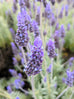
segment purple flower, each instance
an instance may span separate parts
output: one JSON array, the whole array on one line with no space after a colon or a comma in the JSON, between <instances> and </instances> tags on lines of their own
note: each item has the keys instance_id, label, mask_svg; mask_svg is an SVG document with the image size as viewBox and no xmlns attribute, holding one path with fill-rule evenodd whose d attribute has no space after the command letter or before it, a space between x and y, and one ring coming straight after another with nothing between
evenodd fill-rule
<instances>
[{"instance_id":1,"label":"purple flower","mask_svg":"<svg viewBox=\"0 0 74 99\"><path fill-rule=\"evenodd\" d=\"M16 13L17 9L17 0L13 0L13 5L12 10L13 8L13 13Z\"/></svg>"},{"instance_id":2,"label":"purple flower","mask_svg":"<svg viewBox=\"0 0 74 99\"><path fill-rule=\"evenodd\" d=\"M72 66L74 61L74 57L71 57L69 60L69 66Z\"/></svg>"},{"instance_id":3,"label":"purple flower","mask_svg":"<svg viewBox=\"0 0 74 99\"><path fill-rule=\"evenodd\" d=\"M54 43L50 38L46 46L46 50L48 54L48 55L50 58L54 58L56 56L55 49L55 44Z\"/></svg>"},{"instance_id":4,"label":"purple flower","mask_svg":"<svg viewBox=\"0 0 74 99\"><path fill-rule=\"evenodd\" d=\"M57 88L57 83L55 83L54 86L54 88Z\"/></svg>"},{"instance_id":5,"label":"purple flower","mask_svg":"<svg viewBox=\"0 0 74 99\"><path fill-rule=\"evenodd\" d=\"M63 24L62 23L60 30L60 34L61 38L64 38L65 36L65 29Z\"/></svg>"},{"instance_id":6,"label":"purple flower","mask_svg":"<svg viewBox=\"0 0 74 99\"><path fill-rule=\"evenodd\" d=\"M53 13L51 19L51 23L52 27L56 22L56 19Z\"/></svg>"},{"instance_id":7,"label":"purple flower","mask_svg":"<svg viewBox=\"0 0 74 99\"><path fill-rule=\"evenodd\" d=\"M40 73L40 72L42 69L43 56L44 56L42 45L42 41L41 41L40 37L36 37L38 38L35 38L34 43L34 45L33 45L31 50L32 52L28 62L27 67L26 65L24 70L28 76L35 75L39 73Z\"/></svg>"},{"instance_id":8,"label":"purple flower","mask_svg":"<svg viewBox=\"0 0 74 99\"><path fill-rule=\"evenodd\" d=\"M74 83L74 69L72 72L72 77Z\"/></svg>"},{"instance_id":9,"label":"purple flower","mask_svg":"<svg viewBox=\"0 0 74 99\"><path fill-rule=\"evenodd\" d=\"M54 39L55 47L59 49L60 47L59 39L60 37L60 31L58 30L56 31L55 31L54 35Z\"/></svg>"},{"instance_id":10,"label":"purple flower","mask_svg":"<svg viewBox=\"0 0 74 99\"><path fill-rule=\"evenodd\" d=\"M10 28L10 31L12 35L13 40L15 40L15 32L13 28Z\"/></svg>"},{"instance_id":11,"label":"purple flower","mask_svg":"<svg viewBox=\"0 0 74 99\"><path fill-rule=\"evenodd\" d=\"M38 6L37 11L36 17L36 21L38 24L39 26L40 24L40 6Z\"/></svg>"},{"instance_id":12,"label":"purple flower","mask_svg":"<svg viewBox=\"0 0 74 99\"><path fill-rule=\"evenodd\" d=\"M18 65L18 62L15 57L11 58L13 59L13 63L15 67L16 66Z\"/></svg>"},{"instance_id":13,"label":"purple flower","mask_svg":"<svg viewBox=\"0 0 74 99\"><path fill-rule=\"evenodd\" d=\"M24 65L24 58L21 59L21 64Z\"/></svg>"},{"instance_id":14,"label":"purple flower","mask_svg":"<svg viewBox=\"0 0 74 99\"><path fill-rule=\"evenodd\" d=\"M23 83L25 82L20 79L16 79L14 82L14 84L16 88L17 89L18 89L24 86L25 83Z\"/></svg>"},{"instance_id":15,"label":"purple flower","mask_svg":"<svg viewBox=\"0 0 74 99\"><path fill-rule=\"evenodd\" d=\"M44 78L44 82L46 83L47 82L47 78L45 76Z\"/></svg>"},{"instance_id":16,"label":"purple flower","mask_svg":"<svg viewBox=\"0 0 74 99\"><path fill-rule=\"evenodd\" d=\"M45 8L47 4L47 1L45 0L43 0L43 4Z\"/></svg>"},{"instance_id":17,"label":"purple flower","mask_svg":"<svg viewBox=\"0 0 74 99\"><path fill-rule=\"evenodd\" d=\"M46 30L44 30L43 35L46 36L47 34Z\"/></svg>"},{"instance_id":18,"label":"purple flower","mask_svg":"<svg viewBox=\"0 0 74 99\"><path fill-rule=\"evenodd\" d=\"M18 54L18 50L15 44L16 43L11 42L11 44L12 50L14 55L17 55Z\"/></svg>"},{"instance_id":19,"label":"purple flower","mask_svg":"<svg viewBox=\"0 0 74 99\"><path fill-rule=\"evenodd\" d=\"M7 86L7 90L9 94L10 92L11 94L12 90L11 86Z\"/></svg>"},{"instance_id":20,"label":"purple flower","mask_svg":"<svg viewBox=\"0 0 74 99\"><path fill-rule=\"evenodd\" d=\"M16 44L23 47L26 47L28 43L29 39L27 31L28 27L28 20L29 16L27 14L25 10L23 10L22 13L18 14L18 27L15 40Z\"/></svg>"},{"instance_id":21,"label":"purple flower","mask_svg":"<svg viewBox=\"0 0 74 99\"><path fill-rule=\"evenodd\" d=\"M73 85L73 74L69 69L65 72L67 73L67 78L65 78L64 82L67 86L72 87Z\"/></svg>"},{"instance_id":22,"label":"purple flower","mask_svg":"<svg viewBox=\"0 0 74 99\"><path fill-rule=\"evenodd\" d=\"M17 76L17 72L13 69L9 69L9 71L13 77L16 77Z\"/></svg>"},{"instance_id":23,"label":"purple flower","mask_svg":"<svg viewBox=\"0 0 74 99\"><path fill-rule=\"evenodd\" d=\"M64 7L62 7L59 15L59 18L62 18L63 17L63 13Z\"/></svg>"},{"instance_id":24,"label":"purple flower","mask_svg":"<svg viewBox=\"0 0 74 99\"><path fill-rule=\"evenodd\" d=\"M52 10L50 6L50 3L47 3L45 10L45 15L49 20L51 18L52 14Z\"/></svg>"},{"instance_id":25,"label":"purple flower","mask_svg":"<svg viewBox=\"0 0 74 99\"><path fill-rule=\"evenodd\" d=\"M55 30L59 30L59 23L56 23Z\"/></svg>"},{"instance_id":26,"label":"purple flower","mask_svg":"<svg viewBox=\"0 0 74 99\"><path fill-rule=\"evenodd\" d=\"M25 1L23 0L19 0L19 4L21 8L25 8Z\"/></svg>"},{"instance_id":27,"label":"purple flower","mask_svg":"<svg viewBox=\"0 0 74 99\"><path fill-rule=\"evenodd\" d=\"M70 28L70 24L67 25L67 29L69 32Z\"/></svg>"},{"instance_id":28,"label":"purple flower","mask_svg":"<svg viewBox=\"0 0 74 99\"><path fill-rule=\"evenodd\" d=\"M51 0L52 5L56 4L55 3L55 0Z\"/></svg>"},{"instance_id":29,"label":"purple flower","mask_svg":"<svg viewBox=\"0 0 74 99\"><path fill-rule=\"evenodd\" d=\"M35 37L39 36L40 34L39 28L37 23L34 19L33 24L34 36Z\"/></svg>"},{"instance_id":30,"label":"purple flower","mask_svg":"<svg viewBox=\"0 0 74 99\"><path fill-rule=\"evenodd\" d=\"M50 73L51 71L52 65L51 63L47 69L47 72Z\"/></svg>"},{"instance_id":31,"label":"purple flower","mask_svg":"<svg viewBox=\"0 0 74 99\"><path fill-rule=\"evenodd\" d=\"M65 16L68 16L68 5L66 5L65 8Z\"/></svg>"},{"instance_id":32,"label":"purple flower","mask_svg":"<svg viewBox=\"0 0 74 99\"><path fill-rule=\"evenodd\" d=\"M22 79L22 75L23 74L19 73L18 74L19 79Z\"/></svg>"},{"instance_id":33,"label":"purple flower","mask_svg":"<svg viewBox=\"0 0 74 99\"><path fill-rule=\"evenodd\" d=\"M21 99L18 97L16 97L16 99Z\"/></svg>"}]
</instances>

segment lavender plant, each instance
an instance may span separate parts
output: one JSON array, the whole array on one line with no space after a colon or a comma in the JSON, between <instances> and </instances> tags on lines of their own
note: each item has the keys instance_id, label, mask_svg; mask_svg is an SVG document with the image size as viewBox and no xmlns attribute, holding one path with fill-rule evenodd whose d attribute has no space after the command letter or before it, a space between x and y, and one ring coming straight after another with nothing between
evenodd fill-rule
<instances>
[{"instance_id":1,"label":"lavender plant","mask_svg":"<svg viewBox=\"0 0 74 99\"><path fill-rule=\"evenodd\" d=\"M63 6L58 14L54 13L56 12L56 7L57 1L53 0L51 0L51 2L47 0L33 0L31 4L29 0L19 0L20 11L17 17L17 27L18 27L15 37L15 43L11 43L12 48L14 56L13 59L13 64L15 65L15 69L9 69L9 71L15 80L11 84L7 86L7 90L10 94L12 93L14 89L19 90L20 90L26 95L30 95L33 99L66 99L64 98L63 98L66 93L66 91L71 91L72 87L73 89L74 77L74 72L72 67L73 65L74 58L68 59L70 60L65 63L64 63L60 60L62 60L62 50L64 46L65 38L66 34L66 30L64 24L60 24L60 20L64 17L68 17L68 7L66 4L65 8L65 12ZM25 89L24 86L26 86L26 81L30 83L31 88ZM68 23L67 27L67 31L70 30L70 26ZM31 13L31 10L35 11L35 14L34 16L32 11ZM72 95L70 93L69 97L71 97L68 99L71 99ZM25 79L23 75L26 75L27 79ZM20 66L18 60L20 60L21 61ZM16 99L20 99L22 98L16 97ZM12 33L14 32L12 31L14 30L10 29ZM69 69L65 68L65 65L67 68L67 65ZM16 57L19 56L19 59ZM12 99L10 96L9 99ZM65 72L66 70L66 74ZM66 75L67 73L67 77Z\"/></svg>"}]
</instances>

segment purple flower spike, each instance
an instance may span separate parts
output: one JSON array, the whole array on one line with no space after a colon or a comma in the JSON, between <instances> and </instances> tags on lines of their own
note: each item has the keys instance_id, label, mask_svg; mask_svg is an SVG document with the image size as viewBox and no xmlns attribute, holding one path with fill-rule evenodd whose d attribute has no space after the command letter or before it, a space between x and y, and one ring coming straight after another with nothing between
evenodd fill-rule
<instances>
[{"instance_id":1,"label":"purple flower spike","mask_svg":"<svg viewBox=\"0 0 74 99\"><path fill-rule=\"evenodd\" d=\"M64 7L62 7L59 15L59 18L62 18L63 17L63 13Z\"/></svg>"},{"instance_id":2,"label":"purple flower spike","mask_svg":"<svg viewBox=\"0 0 74 99\"><path fill-rule=\"evenodd\" d=\"M40 25L40 5L37 9L36 22L37 20L38 25Z\"/></svg>"},{"instance_id":3,"label":"purple flower spike","mask_svg":"<svg viewBox=\"0 0 74 99\"><path fill-rule=\"evenodd\" d=\"M62 23L60 30L60 34L61 38L64 38L65 36L65 29L63 24Z\"/></svg>"},{"instance_id":4,"label":"purple flower spike","mask_svg":"<svg viewBox=\"0 0 74 99\"><path fill-rule=\"evenodd\" d=\"M50 4L49 2L46 6L45 11L45 15L49 20L51 18L52 14L52 10L50 6Z\"/></svg>"},{"instance_id":5,"label":"purple flower spike","mask_svg":"<svg viewBox=\"0 0 74 99\"><path fill-rule=\"evenodd\" d=\"M28 20L29 16L27 14L25 10L23 10L22 13L21 12L18 16L18 27L16 35L15 41L18 46L26 47L28 43L29 39L27 31L28 27Z\"/></svg>"},{"instance_id":6,"label":"purple flower spike","mask_svg":"<svg viewBox=\"0 0 74 99\"><path fill-rule=\"evenodd\" d=\"M54 13L51 18L51 23L52 27L56 22L56 19L54 15Z\"/></svg>"},{"instance_id":7,"label":"purple flower spike","mask_svg":"<svg viewBox=\"0 0 74 99\"><path fill-rule=\"evenodd\" d=\"M13 5L12 10L13 8L13 13L16 13L17 9L17 0L13 0Z\"/></svg>"},{"instance_id":8,"label":"purple flower spike","mask_svg":"<svg viewBox=\"0 0 74 99\"><path fill-rule=\"evenodd\" d=\"M55 30L59 30L59 23L56 23Z\"/></svg>"},{"instance_id":9,"label":"purple flower spike","mask_svg":"<svg viewBox=\"0 0 74 99\"><path fill-rule=\"evenodd\" d=\"M24 86L25 83L22 81L20 80L22 79L16 79L14 83L14 84L16 88L17 89L18 89Z\"/></svg>"},{"instance_id":10,"label":"purple flower spike","mask_svg":"<svg viewBox=\"0 0 74 99\"><path fill-rule=\"evenodd\" d=\"M21 99L18 97L16 97L16 99Z\"/></svg>"},{"instance_id":11,"label":"purple flower spike","mask_svg":"<svg viewBox=\"0 0 74 99\"><path fill-rule=\"evenodd\" d=\"M11 58L13 59L13 63L15 67L16 66L18 65L18 62L15 57Z\"/></svg>"},{"instance_id":12,"label":"purple flower spike","mask_svg":"<svg viewBox=\"0 0 74 99\"><path fill-rule=\"evenodd\" d=\"M55 3L55 0L51 0L52 5L56 4Z\"/></svg>"},{"instance_id":13,"label":"purple flower spike","mask_svg":"<svg viewBox=\"0 0 74 99\"><path fill-rule=\"evenodd\" d=\"M51 65L47 68L47 72L50 73L51 72L52 64L49 64Z\"/></svg>"},{"instance_id":14,"label":"purple flower spike","mask_svg":"<svg viewBox=\"0 0 74 99\"><path fill-rule=\"evenodd\" d=\"M67 73L67 78L62 81L68 86L71 87L73 86L73 71L72 73L69 69L65 72Z\"/></svg>"},{"instance_id":15,"label":"purple flower spike","mask_svg":"<svg viewBox=\"0 0 74 99\"><path fill-rule=\"evenodd\" d=\"M38 38L35 38L34 42L34 46L39 47L43 46L42 45L42 41L40 37L36 37Z\"/></svg>"},{"instance_id":16,"label":"purple flower spike","mask_svg":"<svg viewBox=\"0 0 74 99\"><path fill-rule=\"evenodd\" d=\"M66 5L65 8L65 16L68 16L68 5Z\"/></svg>"},{"instance_id":17,"label":"purple flower spike","mask_svg":"<svg viewBox=\"0 0 74 99\"><path fill-rule=\"evenodd\" d=\"M72 66L74 61L74 57L71 57L69 60L69 66L71 67Z\"/></svg>"},{"instance_id":18,"label":"purple flower spike","mask_svg":"<svg viewBox=\"0 0 74 99\"><path fill-rule=\"evenodd\" d=\"M46 50L48 54L48 55L50 58L54 58L56 56L55 49L55 44L54 43L50 38L46 46Z\"/></svg>"},{"instance_id":19,"label":"purple flower spike","mask_svg":"<svg viewBox=\"0 0 74 99\"><path fill-rule=\"evenodd\" d=\"M36 21L34 19L33 24L34 36L35 38L40 35L40 33L38 25Z\"/></svg>"},{"instance_id":20,"label":"purple flower spike","mask_svg":"<svg viewBox=\"0 0 74 99\"><path fill-rule=\"evenodd\" d=\"M46 83L47 82L47 78L45 76L44 78L44 82Z\"/></svg>"},{"instance_id":21,"label":"purple flower spike","mask_svg":"<svg viewBox=\"0 0 74 99\"><path fill-rule=\"evenodd\" d=\"M42 65L44 53L43 54L42 42L40 38L41 37L37 37L34 41L34 45L33 45L31 50L32 52L29 59L27 66L26 65L24 70L28 76L35 75L39 73L40 73L40 72L42 69Z\"/></svg>"},{"instance_id":22,"label":"purple flower spike","mask_svg":"<svg viewBox=\"0 0 74 99\"><path fill-rule=\"evenodd\" d=\"M60 37L60 33L58 29L57 31L55 31L54 35L54 39L55 47L59 49L60 47L59 39Z\"/></svg>"},{"instance_id":23,"label":"purple flower spike","mask_svg":"<svg viewBox=\"0 0 74 99\"><path fill-rule=\"evenodd\" d=\"M69 32L70 28L70 24L67 25L67 29Z\"/></svg>"},{"instance_id":24,"label":"purple flower spike","mask_svg":"<svg viewBox=\"0 0 74 99\"><path fill-rule=\"evenodd\" d=\"M14 55L17 55L18 54L18 50L15 44L16 43L11 42L11 44L12 50Z\"/></svg>"},{"instance_id":25,"label":"purple flower spike","mask_svg":"<svg viewBox=\"0 0 74 99\"><path fill-rule=\"evenodd\" d=\"M11 94L12 90L11 86L7 86L7 90L9 94L10 92Z\"/></svg>"},{"instance_id":26,"label":"purple flower spike","mask_svg":"<svg viewBox=\"0 0 74 99\"><path fill-rule=\"evenodd\" d=\"M13 69L9 69L9 71L13 77L16 77L17 76L17 72Z\"/></svg>"},{"instance_id":27,"label":"purple flower spike","mask_svg":"<svg viewBox=\"0 0 74 99\"><path fill-rule=\"evenodd\" d=\"M10 31L12 35L13 40L15 40L15 32L12 27L11 29L10 27Z\"/></svg>"}]
</instances>

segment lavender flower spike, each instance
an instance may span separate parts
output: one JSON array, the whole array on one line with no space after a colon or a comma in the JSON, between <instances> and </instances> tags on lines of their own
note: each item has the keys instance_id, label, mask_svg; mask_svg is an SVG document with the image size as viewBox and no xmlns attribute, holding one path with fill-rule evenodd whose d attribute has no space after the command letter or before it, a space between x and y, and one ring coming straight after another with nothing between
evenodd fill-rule
<instances>
[{"instance_id":1,"label":"lavender flower spike","mask_svg":"<svg viewBox=\"0 0 74 99\"><path fill-rule=\"evenodd\" d=\"M48 54L48 55L50 58L54 58L56 56L55 49L55 44L54 43L50 38L46 46L46 50Z\"/></svg>"},{"instance_id":2,"label":"lavender flower spike","mask_svg":"<svg viewBox=\"0 0 74 99\"><path fill-rule=\"evenodd\" d=\"M26 65L24 70L28 76L35 75L39 73L40 73L40 72L42 69L43 55L44 55L42 45L42 39L41 41L40 37L36 37L34 41L34 44L31 50L32 50L32 54L31 55L28 63L27 66Z\"/></svg>"},{"instance_id":3,"label":"lavender flower spike","mask_svg":"<svg viewBox=\"0 0 74 99\"><path fill-rule=\"evenodd\" d=\"M26 20L27 22L26 18L27 16L26 15L26 11L24 11L18 15L18 27L16 35L15 41L18 46L26 47L28 43L29 39L27 31L27 27Z\"/></svg>"}]
</instances>

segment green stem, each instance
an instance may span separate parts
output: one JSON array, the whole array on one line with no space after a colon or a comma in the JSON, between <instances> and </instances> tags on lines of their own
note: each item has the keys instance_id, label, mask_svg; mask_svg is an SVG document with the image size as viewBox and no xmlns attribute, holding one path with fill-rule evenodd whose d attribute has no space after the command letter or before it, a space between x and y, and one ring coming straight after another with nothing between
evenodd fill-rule
<instances>
[{"instance_id":1,"label":"green stem","mask_svg":"<svg viewBox=\"0 0 74 99\"><path fill-rule=\"evenodd\" d=\"M61 92L59 96L58 95L56 99L58 99L67 91L69 91L67 90L71 87L67 87L63 92Z\"/></svg>"},{"instance_id":2,"label":"green stem","mask_svg":"<svg viewBox=\"0 0 74 99\"><path fill-rule=\"evenodd\" d=\"M25 64L26 66L27 62L26 64L26 59L23 47L21 47L21 49L23 56Z\"/></svg>"},{"instance_id":3,"label":"green stem","mask_svg":"<svg viewBox=\"0 0 74 99\"><path fill-rule=\"evenodd\" d=\"M52 83L53 75L53 57L51 60L51 66L52 64L51 69L51 81Z\"/></svg>"},{"instance_id":4,"label":"green stem","mask_svg":"<svg viewBox=\"0 0 74 99\"><path fill-rule=\"evenodd\" d=\"M37 99L35 93L35 87L34 80L34 76L32 76L31 79L32 90L34 99Z\"/></svg>"}]
</instances>

